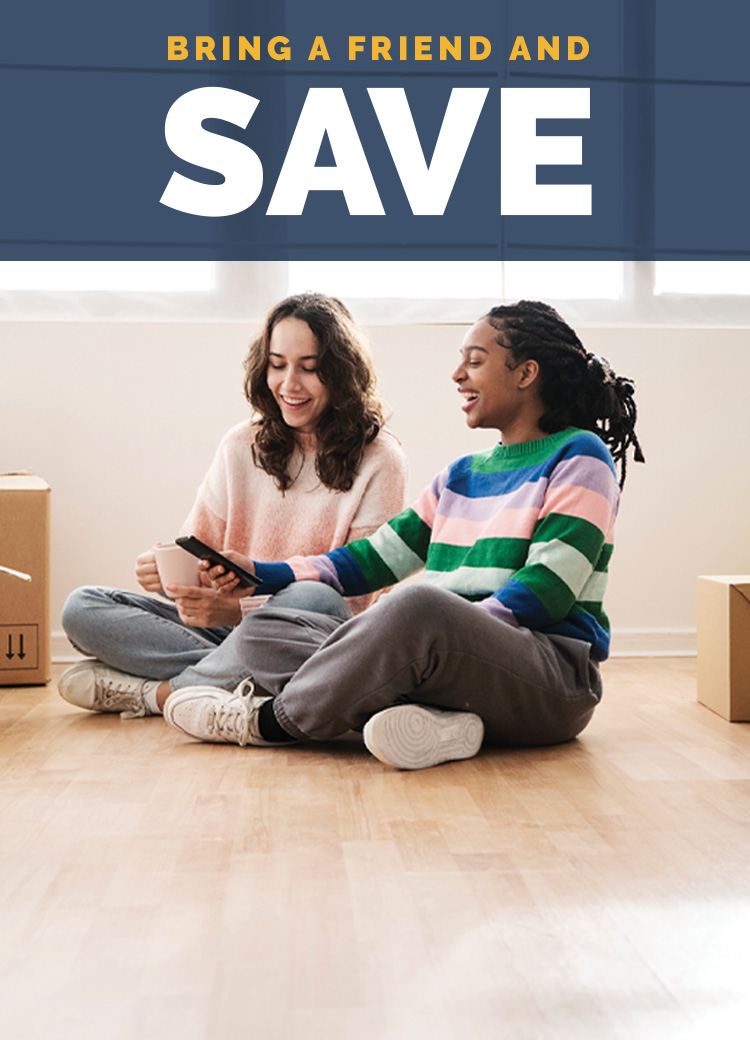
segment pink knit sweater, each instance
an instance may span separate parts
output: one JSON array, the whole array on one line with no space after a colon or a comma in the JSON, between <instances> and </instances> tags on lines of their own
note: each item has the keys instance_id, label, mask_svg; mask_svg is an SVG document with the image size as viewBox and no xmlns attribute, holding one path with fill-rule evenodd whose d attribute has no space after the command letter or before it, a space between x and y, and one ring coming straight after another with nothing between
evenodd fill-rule
<instances>
[{"instance_id":1,"label":"pink knit sweater","mask_svg":"<svg viewBox=\"0 0 750 1040\"><path fill-rule=\"evenodd\" d=\"M223 438L181 533L194 534L217 549L233 549L253 559L282 560L295 555L317 555L369 534L405 507L407 460L396 438L384 429L367 448L351 490L339 493L322 484L315 471L315 453L297 449L290 462L290 472L296 475L293 485L282 495L271 476L254 464L251 453L256 431L250 419L232 428ZM263 596L254 596L242 601L243 614L262 606ZM349 602L356 613L362 610L374 597L359 597Z\"/></svg>"}]
</instances>

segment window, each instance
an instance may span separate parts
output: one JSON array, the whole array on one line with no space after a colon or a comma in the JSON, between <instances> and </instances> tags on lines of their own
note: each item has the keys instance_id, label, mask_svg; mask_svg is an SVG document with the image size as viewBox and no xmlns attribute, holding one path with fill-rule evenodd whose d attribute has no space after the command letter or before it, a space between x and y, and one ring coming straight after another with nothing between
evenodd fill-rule
<instances>
[{"instance_id":1,"label":"window","mask_svg":"<svg viewBox=\"0 0 750 1040\"><path fill-rule=\"evenodd\" d=\"M493 262L459 262L443 261L425 262L403 261L343 261L299 262L291 261L289 265L289 293L314 290L348 298L371 299L417 299L430 300L450 298L494 297L502 280L502 264Z\"/></svg>"},{"instance_id":2,"label":"window","mask_svg":"<svg viewBox=\"0 0 750 1040\"><path fill-rule=\"evenodd\" d=\"M654 289L655 295L678 294L721 295L750 295L750 262L736 261L695 262L691 261L675 262L657 262Z\"/></svg>"},{"instance_id":3,"label":"window","mask_svg":"<svg viewBox=\"0 0 750 1040\"><path fill-rule=\"evenodd\" d=\"M418 261L322 262L289 262L288 292L313 289L342 297L363 322L374 324L470 322L492 305L527 298L542 299L556 305L574 325L750 326L750 263L716 261L692 262L599 261L531 262L422 262Z\"/></svg>"},{"instance_id":4,"label":"window","mask_svg":"<svg viewBox=\"0 0 750 1040\"><path fill-rule=\"evenodd\" d=\"M235 321L252 322L260 320L271 305L286 294L287 264L275 262L150 261L48 261L0 262L0 320L45 321Z\"/></svg>"},{"instance_id":5,"label":"window","mask_svg":"<svg viewBox=\"0 0 750 1040\"><path fill-rule=\"evenodd\" d=\"M614 261L518 262L415 261L341 262L217 262L187 261L29 262L0 263L0 320L63 321L235 321L257 323L284 295L309 289L341 297L364 324L470 323L492 306L526 297L550 301L576 326L599 325L630 326L657 325L721 327L750 327L750 262L731 261L625 262Z\"/></svg>"},{"instance_id":6,"label":"window","mask_svg":"<svg viewBox=\"0 0 750 1040\"><path fill-rule=\"evenodd\" d=\"M14 262L0 262L0 290L74 292L106 291L127 292L208 292L214 290L216 283L215 264L209 261L165 262L157 261L113 261L107 262L85 261L66 262L62 261Z\"/></svg>"},{"instance_id":7,"label":"window","mask_svg":"<svg viewBox=\"0 0 750 1040\"><path fill-rule=\"evenodd\" d=\"M302 262L289 262L289 292L298 292L311 287L345 297L365 299L488 299L517 298L530 295L546 296L558 299L618 299L623 293L622 262L454 262L450 261Z\"/></svg>"},{"instance_id":8,"label":"window","mask_svg":"<svg viewBox=\"0 0 750 1040\"><path fill-rule=\"evenodd\" d=\"M556 300L569 299L613 300L621 298L624 290L623 263L610 261L554 262L550 261L538 262L511 261L504 264L505 279L503 297L510 299L529 297L548 297Z\"/></svg>"}]
</instances>

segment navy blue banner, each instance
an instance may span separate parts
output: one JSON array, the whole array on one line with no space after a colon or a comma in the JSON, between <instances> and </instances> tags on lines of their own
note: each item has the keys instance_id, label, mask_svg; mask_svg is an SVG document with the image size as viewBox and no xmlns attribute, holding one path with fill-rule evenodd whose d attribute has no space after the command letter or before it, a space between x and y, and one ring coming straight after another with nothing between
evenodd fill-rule
<instances>
[{"instance_id":1,"label":"navy blue banner","mask_svg":"<svg viewBox=\"0 0 750 1040\"><path fill-rule=\"evenodd\" d=\"M380 0L370 5L308 0L132 0L114 7L95 0L30 1L0 15L0 85L3 113L3 162L0 168L0 259L522 259L750 259L750 147L749 6L731 0L425 0Z\"/></svg>"}]
</instances>

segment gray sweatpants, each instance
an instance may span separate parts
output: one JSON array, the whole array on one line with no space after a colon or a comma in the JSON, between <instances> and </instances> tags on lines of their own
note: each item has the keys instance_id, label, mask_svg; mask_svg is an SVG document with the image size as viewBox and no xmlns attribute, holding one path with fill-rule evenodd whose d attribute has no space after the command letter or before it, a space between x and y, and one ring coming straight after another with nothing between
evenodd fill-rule
<instances>
[{"instance_id":1,"label":"gray sweatpants","mask_svg":"<svg viewBox=\"0 0 750 1040\"><path fill-rule=\"evenodd\" d=\"M324 740L362 727L375 712L399 704L411 702L477 713L484 721L487 744L528 746L551 744L573 739L587 725L601 696L601 678L587 642L512 627L451 592L417 583L392 590L362 614L349 619L269 604L241 622L236 649L242 662L263 687L275 695L274 710L279 723L295 737Z\"/></svg>"}]
</instances>

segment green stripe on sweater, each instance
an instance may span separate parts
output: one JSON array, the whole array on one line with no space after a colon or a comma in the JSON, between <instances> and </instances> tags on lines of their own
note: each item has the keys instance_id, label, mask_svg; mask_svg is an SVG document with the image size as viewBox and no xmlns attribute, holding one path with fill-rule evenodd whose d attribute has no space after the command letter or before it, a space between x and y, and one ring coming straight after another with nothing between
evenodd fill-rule
<instances>
[{"instance_id":1,"label":"green stripe on sweater","mask_svg":"<svg viewBox=\"0 0 750 1040\"><path fill-rule=\"evenodd\" d=\"M595 525L580 518L563 514L552 513L540 521L534 532L534 542L544 542L558 540L562 541L576 549L586 557L592 565L597 563L602 551L603 541L603 535L601 529Z\"/></svg>"},{"instance_id":2,"label":"green stripe on sweater","mask_svg":"<svg viewBox=\"0 0 750 1040\"><path fill-rule=\"evenodd\" d=\"M432 532L430 527L423 521L413 509L409 508L387 523L392 528L404 542L423 562L426 558Z\"/></svg>"},{"instance_id":3,"label":"green stripe on sweater","mask_svg":"<svg viewBox=\"0 0 750 1040\"><path fill-rule=\"evenodd\" d=\"M387 567L401 580L418 571L424 566L424 560L416 554L393 527L386 522L368 539Z\"/></svg>"},{"instance_id":4,"label":"green stripe on sweater","mask_svg":"<svg viewBox=\"0 0 750 1040\"><path fill-rule=\"evenodd\" d=\"M428 569L438 571L447 571L456 569L461 565L467 566L517 569L525 562L529 543L528 539L498 538L479 539L472 547L451 545L446 543L433 542L430 546L428 556Z\"/></svg>"},{"instance_id":5,"label":"green stripe on sweater","mask_svg":"<svg viewBox=\"0 0 750 1040\"><path fill-rule=\"evenodd\" d=\"M492 448L474 454L471 459L471 471L489 474L499 472L507 472L532 466L544 461L577 433L584 432L572 426L562 431L533 441L510 445L497 445Z\"/></svg>"},{"instance_id":6,"label":"green stripe on sweater","mask_svg":"<svg viewBox=\"0 0 750 1040\"><path fill-rule=\"evenodd\" d=\"M514 576L515 580L521 581L545 606L553 621L559 621L568 615L575 601L575 596L565 582L544 565L539 564L525 568Z\"/></svg>"},{"instance_id":7,"label":"green stripe on sweater","mask_svg":"<svg viewBox=\"0 0 750 1040\"><path fill-rule=\"evenodd\" d=\"M395 584L398 580L397 576L393 573L367 539L361 539L348 545L347 548L358 564L364 575L370 589L374 590Z\"/></svg>"}]
</instances>

